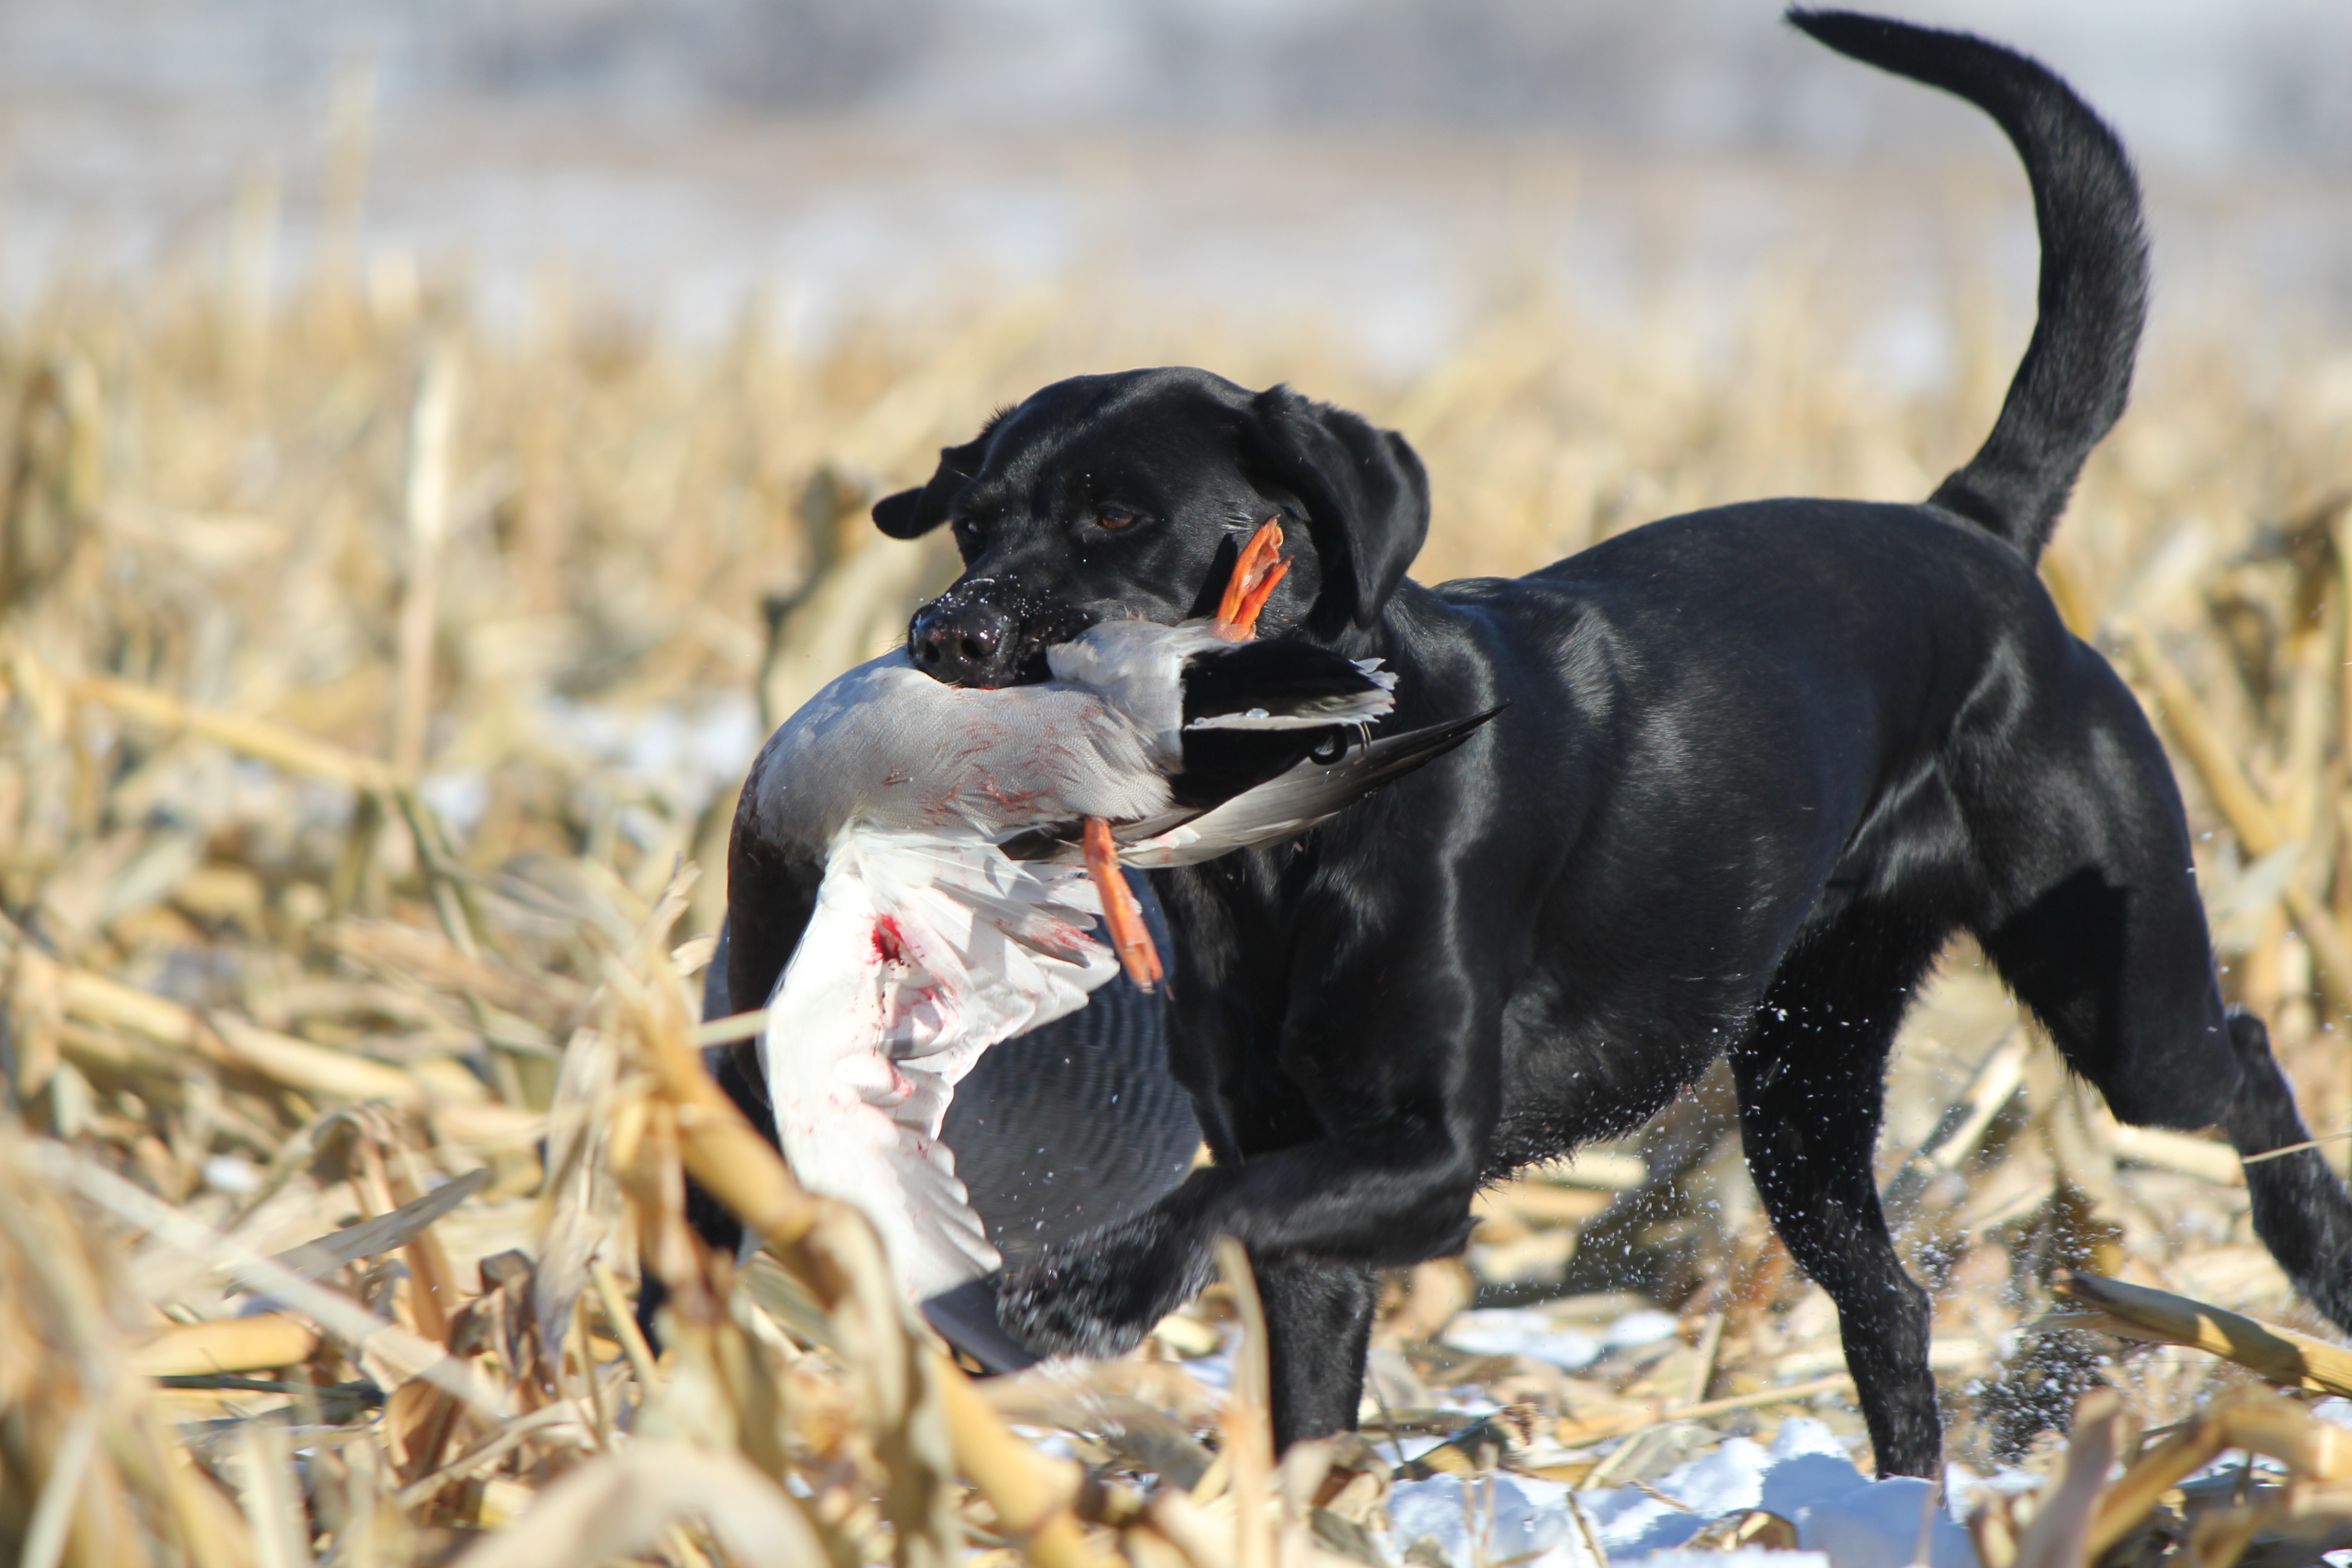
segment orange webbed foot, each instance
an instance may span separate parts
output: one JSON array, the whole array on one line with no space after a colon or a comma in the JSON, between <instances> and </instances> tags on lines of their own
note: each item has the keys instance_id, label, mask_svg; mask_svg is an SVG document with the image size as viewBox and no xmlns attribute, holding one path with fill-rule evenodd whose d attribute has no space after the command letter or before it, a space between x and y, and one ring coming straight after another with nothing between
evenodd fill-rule
<instances>
[{"instance_id":1,"label":"orange webbed foot","mask_svg":"<svg viewBox=\"0 0 2352 1568\"><path fill-rule=\"evenodd\" d=\"M1109 823L1101 817L1085 818L1083 842L1087 869L1097 889L1104 911L1108 935L1127 973L1139 989L1150 994L1165 975L1139 903L1121 872Z\"/></svg>"},{"instance_id":2,"label":"orange webbed foot","mask_svg":"<svg viewBox=\"0 0 2352 1568\"><path fill-rule=\"evenodd\" d=\"M1277 558L1285 536L1277 520L1270 518L1255 534L1240 552L1223 593L1213 627L1221 636L1232 641L1251 640L1256 634L1256 623L1272 594L1286 574L1289 564Z\"/></svg>"}]
</instances>

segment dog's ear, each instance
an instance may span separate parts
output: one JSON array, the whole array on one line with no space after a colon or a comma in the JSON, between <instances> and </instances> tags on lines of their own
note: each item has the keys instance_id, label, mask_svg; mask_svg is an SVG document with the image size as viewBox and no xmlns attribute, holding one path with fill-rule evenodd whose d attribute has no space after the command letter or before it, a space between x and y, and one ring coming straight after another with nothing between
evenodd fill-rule
<instances>
[{"instance_id":1,"label":"dog's ear","mask_svg":"<svg viewBox=\"0 0 2352 1568\"><path fill-rule=\"evenodd\" d=\"M944 520L944 507L934 508L927 517L921 504L927 493L927 487L896 492L877 500L871 509L873 520L880 531L895 539L912 540L929 531Z\"/></svg>"},{"instance_id":2,"label":"dog's ear","mask_svg":"<svg viewBox=\"0 0 2352 1568\"><path fill-rule=\"evenodd\" d=\"M1278 384L1252 399L1252 455L1265 477L1294 494L1304 507L1322 566L1325 603L1339 614L1330 616L1334 632L1340 615L1359 627L1372 626L1424 541L1429 520L1428 483L1421 460L1403 438L1341 408L1317 403Z\"/></svg>"},{"instance_id":3,"label":"dog's ear","mask_svg":"<svg viewBox=\"0 0 2352 1568\"><path fill-rule=\"evenodd\" d=\"M957 491L975 476L986 451L987 430L980 437L962 446L942 448L938 468L925 486L887 495L875 502L871 514L880 532L896 539L911 540L931 531L946 521L948 505Z\"/></svg>"}]
</instances>

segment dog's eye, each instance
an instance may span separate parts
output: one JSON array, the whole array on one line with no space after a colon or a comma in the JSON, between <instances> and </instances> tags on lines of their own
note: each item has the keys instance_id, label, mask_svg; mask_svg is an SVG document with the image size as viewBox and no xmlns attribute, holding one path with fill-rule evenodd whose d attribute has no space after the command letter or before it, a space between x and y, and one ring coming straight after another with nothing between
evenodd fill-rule
<instances>
[{"instance_id":1,"label":"dog's eye","mask_svg":"<svg viewBox=\"0 0 2352 1568\"><path fill-rule=\"evenodd\" d=\"M1106 530L1115 531L1126 528L1135 521L1135 514L1126 509L1116 507L1104 507L1098 513L1097 520L1099 526Z\"/></svg>"}]
</instances>

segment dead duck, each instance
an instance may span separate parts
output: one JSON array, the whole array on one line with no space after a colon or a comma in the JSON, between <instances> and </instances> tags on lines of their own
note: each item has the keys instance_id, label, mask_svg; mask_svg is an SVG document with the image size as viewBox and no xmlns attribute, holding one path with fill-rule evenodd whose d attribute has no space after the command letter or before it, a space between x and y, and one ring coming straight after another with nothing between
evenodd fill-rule
<instances>
[{"instance_id":1,"label":"dead duck","mask_svg":"<svg viewBox=\"0 0 2352 1568\"><path fill-rule=\"evenodd\" d=\"M777 730L755 761L739 805L730 853L730 974L772 976L756 1050L756 1084L787 1158L805 1185L856 1204L873 1219L908 1298L926 1301L984 1277L1001 1262L940 1134L957 1085L990 1048L1076 1012L1123 967L1139 989L1160 982L1159 955L1120 868L1182 865L1294 836L1457 744L1491 712L1385 737L1370 731L1392 709L1392 675L1307 643L1253 639L1256 613L1281 577L1280 531L1269 523L1243 552L1215 617L1172 626L1134 620L1101 624L1048 652L1050 680L992 690L950 687L929 678L900 649L841 676ZM734 1005L755 1003L739 983Z\"/></svg>"}]
</instances>

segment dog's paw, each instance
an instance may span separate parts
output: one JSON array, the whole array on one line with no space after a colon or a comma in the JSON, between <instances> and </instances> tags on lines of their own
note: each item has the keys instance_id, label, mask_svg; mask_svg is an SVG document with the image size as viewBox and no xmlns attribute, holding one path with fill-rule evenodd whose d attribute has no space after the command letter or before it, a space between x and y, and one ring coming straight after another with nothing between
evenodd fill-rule
<instances>
[{"instance_id":1,"label":"dog's paw","mask_svg":"<svg viewBox=\"0 0 2352 1568\"><path fill-rule=\"evenodd\" d=\"M1159 1216L1146 1215L1075 1239L1008 1269L997 1288L1000 1321L1033 1351L1108 1359L1131 1352L1160 1319L1205 1287L1214 1268L1208 1253Z\"/></svg>"},{"instance_id":2,"label":"dog's paw","mask_svg":"<svg viewBox=\"0 0 2352 1568\"><path fill-rule=\"evenodd\" d=\"M2267 1028L2258 1016L2242 1007L2231 1007L2225 1016L2225 1033L2235 1053L2242 1063L2271 1063L2274 1061L2270 1047Z\"/></svg>"}]
</instances>

